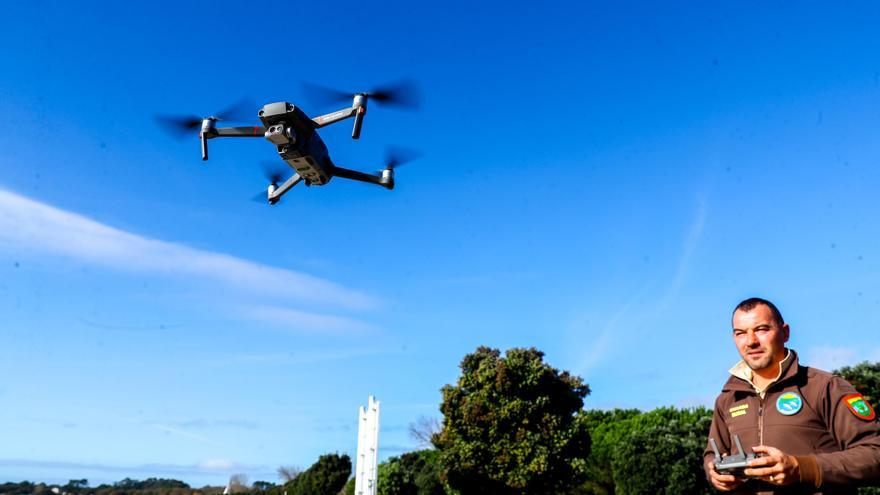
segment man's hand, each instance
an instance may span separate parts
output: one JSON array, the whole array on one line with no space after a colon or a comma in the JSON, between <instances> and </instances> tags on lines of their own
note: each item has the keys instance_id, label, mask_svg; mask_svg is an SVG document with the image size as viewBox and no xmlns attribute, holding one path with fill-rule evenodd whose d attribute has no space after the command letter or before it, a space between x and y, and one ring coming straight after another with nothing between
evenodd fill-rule
<instances>
[{"instance_id":1,"label":"man's hand","mask_svg":"<svg viewBox=\"0 0 880 495\"><path fill-rule=\"evenodd\" d=\"M707 461L707 470L709 474L709 480L716 489L720 491L731 491L743 484L744 480L733 475L720 473L716 470L713 461Z\"/></svg>"},{"instance_id":2,"label":"man's hand","mask_svg":"<svg viewBox=\"0 0 880 495\"><path fill-rule=\"evenodd\" d=\"M787 454L776 448L762 445L753 447L755 453L765 455L749 461L749 467L744 470L744 475L761 479L775 485L785 485L800 482L800 474L799 463L795 457Z\"/></svg>"}]
</instances>

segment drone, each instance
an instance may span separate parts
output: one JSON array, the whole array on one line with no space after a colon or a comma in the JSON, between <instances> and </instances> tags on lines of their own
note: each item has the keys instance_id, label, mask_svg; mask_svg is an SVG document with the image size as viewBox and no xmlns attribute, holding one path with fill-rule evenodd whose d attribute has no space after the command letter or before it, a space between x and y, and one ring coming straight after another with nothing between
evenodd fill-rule
<instances>
[{"instance_id":1,"label":"drone","mask_svg":"<svg viewBox=\"0 0 880 495\"><path fill-rule=\"evenodd\" d=\"M278 164L274 171L264 166L269 183L265 197L270 205L276 204L284 194L302 181L308 186L320 186L328 184L334 176L377 185L392 191L395 185L394 169L414 157L404 157L402 150L390 153L386 161L385 168L372 174L338 166L331 160L326 145L316 130L350 118L354 119L351 137L355 140L360 138L368 101L410 108L418 107L417 90L413 82L403 81L389 87L351 94L315 85L303 85L317 99L332 101L353 99L350 107L313 118L309 117L300 107L285 101L266 104L259 110L258 115L262 125L231 127L218 127L218 121L242 120L245 103L240 103L218 114L206 117L174 116L157 116L157 120L169 131L179 134L188 134L198 127L202 161L208 160L208 141L218 138L264 138L274 145L279 156L292 171L291 175L279 185L288 169Z\"/></svg>"}]
</instances>

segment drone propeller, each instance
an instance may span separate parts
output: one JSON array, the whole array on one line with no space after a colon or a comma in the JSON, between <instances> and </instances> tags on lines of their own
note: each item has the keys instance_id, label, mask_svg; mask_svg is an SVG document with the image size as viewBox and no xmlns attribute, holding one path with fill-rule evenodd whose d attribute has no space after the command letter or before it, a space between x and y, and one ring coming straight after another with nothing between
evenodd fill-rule
<instances>
[{"instance_id":1,"label":"drone propeller","mask_svg":"<svg viewBox=\"0 0 880 495\"><path fill-rule=\"evenodd\" d=\"M405 148L389 146L386 150L386 159L385 161L386 165L385 169L389 170L393 170L396 168L421 157L421 153L417 151Z\"/></svg>"},{"instance_id":2,"label":"drone propeller","mask_svg":"<svg viewBox=\"0 0 880 495\"><path fill-rule=\"evenodd\" d=\"M259 163L262 169L265 177L269 182L271 186L277 187L284 179L284 175L289 169L276 161L264 160ZM268 198L266 190L263 191L252 197L252 201L263 203L266 203Z\"/></svg>"},{"instance_id":3,"label":"drone propeller","mask_svg":"<svg viewBox=\"0 0 880 495\"><path fill-rule=\"evenodd\" d=\"M262 160L260 163L265 178L272 184L278 185L284 178L284 174L290 170L289 167L286 167L279 162L272 160Z\"/></svg>"},{"instance_id":4,"label":"drone propeller","mask_svg":"<svg viewBox=\"0 0 880 495\"><path fill-rule=\"evenodd\" d=\"M205 119L209 119L227 121L237 121L249 119L253 114L254 104L249 99L243 99L220 112L214 115L205 117L201 117L193 115L156 115L155 118L160 126L168 133L175 137L180 138L190 135L192 130L199 128Z\"/></svg>"},{"instance_id":5,"label":"drone propeller","mask_svg":"<svg viewBox=\"0 0 880 495\"><path fill-rule=\"evenodd\" d=\"M421 103L417 84L409 79L404 79L385 86L375 88L369 92L363 93L371 100L387 105L397 106L406 109L417 109ZM326 87L309 83L303 83L303 89L317 105L326 105L350 101L357 93L349 93Z\"/></svg>"}]
</instances>

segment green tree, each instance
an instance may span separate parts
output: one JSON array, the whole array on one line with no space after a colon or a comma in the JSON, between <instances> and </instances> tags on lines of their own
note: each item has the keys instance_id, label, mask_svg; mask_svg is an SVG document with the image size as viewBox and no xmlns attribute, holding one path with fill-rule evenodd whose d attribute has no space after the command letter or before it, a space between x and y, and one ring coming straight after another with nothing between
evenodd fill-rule
<instances>
[{"instance_id":1,"label":"green tree","mask_svg":"<svg viewBox=\"0 0 880 495\"><path fill-rule=\"evenodd\" d=\"M88 488L88 483L87 479L71 479L63 488L63 490L69 493L78 493Z\"/></svg>"},{"instance_id":2,"label":"green tree","mask_svg":"<svg viewBox=\"0 0 880 495\"><path fill-rule=\"evenodd\" d=\"M252 489L257 492L265 492L275 486L275 484L270 482L264 481L255 481L252 485Z\"/></svg>"},{"instance_id":3,"label":"green tree","mask_svg":"<svg viewBox=\"0 0 880 495\"><path fill-rule=\"evenodd\" d=\"M833 373L841 376L853 385L864 397L872 406L876 408L880 399L880 362L871 363L866 361L851 367L847 366L833 371ZM865 487L859 489L859 495L880 495L880 487Z\"/></svg>"},{"instance_id":4,"label":"green tree","mask_svg":"<svg viewBox=\"0 0 880 495\"><path fill-rule=\"evenodd\" d=\"M614 482L614 493L618 495L665 495L710 493L702 466L702 455L712 417L711 410L701 407L693 409L660 408L625 420L630 432L620 437L612 455L612 467Z\"/></svg>"},{"instance_id":5,"label":"green tree","mask_svg":"<svg viewBox=\"0 0 880 495\"><path fill-rule=\"evenodd\" d=\"M636 409L616 409L608 411L598 410L590 410L585 412L591 440L591 450L587 465L587 480L579 490L577 494L588 495L609 495L614 494L614 479L612 465L615 453L619 445L632 433L630 420L640 415L640 411Z\"/></svg>"},{"instance_id":6,"label":"green tree","mask_svg":"<svg viewBox=\"0 0 880 495\"><path fill-rule=\"evenodd\" d=\"M342 495L354 495L356 479L353 477L348 480L342 491Z\"/></svg>"},{"instance_id":7,"label":"green tree","mask_svg":"<svg viewBox=\"0 0 880 495\"><path fill-rule=\"evenodd\" d=\"M543 353L535 349L511 349L502 357L498 350L482 347L465 357L461 364L462 372L457 384L443 387L441 411L444 415L442 431L433 438L439 451L445 482L463 495L492 493L497 495L512 494L554 494L563 493L584 481L590 446L590 438L582 408L584 399L589 393L589 387L579 378L551 367L543 361Z\"/></svg>"},{"instance_id":8,"label":"green tree","mask_svg":"<svg viewBox=\"0 0 880 495\"><path fill-rule=\"evenodd\" d=\"M327 454L319 457L318 461L300 474L292 481L284 485L283 490L287 491L288 495L335 495L344 487L352 471L349 455Z\"/></svg>"},{"instance_id":9,"label":"green tree","mask_svg":"<svg viewBox=\"0 0 880 495\"><path fill-rule=\"evenodd\" d=\"M841 376L853 385L864 397L872 406L877 406L877 400L880 399L880 362L870 363L866 361L852 367L846 366L832 372Z\"/></svg>"},{"instance_id":10,"label":"green tree","mask_svg":"<svg viewBox=\"0 0 880 495\"><path fill-rule=\"evenodd\" d=\"M438 450L428 449L404 454L399 457L392 457L379 465L377 491L378 495L445 495L444 487L440 478L441 474Z\"/></svg>"}]
</instances>

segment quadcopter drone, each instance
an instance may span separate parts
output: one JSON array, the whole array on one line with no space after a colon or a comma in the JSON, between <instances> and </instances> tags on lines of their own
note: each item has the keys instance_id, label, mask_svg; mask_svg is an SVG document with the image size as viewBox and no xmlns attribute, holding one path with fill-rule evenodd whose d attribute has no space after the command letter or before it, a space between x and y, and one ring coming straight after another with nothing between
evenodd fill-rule
<instances>
[{"instance_id":1,"label":"quadcopter drone","mask_svg":"<svg viewBox=\"0 0 880 495\"><path fill-rule=\"evenodd\" d=\"M263 137L274 145L280 158L294 171L280 186L283 175L281 171L266 170L270 182L265 196L270 205L276 204L286 192L301 182L309 186L327 185L334 176L378 185L390 190L394 188L394 169L406 160L391 153L384 169L373 174L365 173L337 166L331 161L326 145L315 130L353 117L352 139L359 139L369 100L406 107L417 107L416 89L413 83L405 81L389 88L352 94L307 84L305 89L320 99L335 101L341 99L354 98L350 107L310 119L299 107L287 102L266 103L257 113L263 125L236 127L218 127L217 122L223 120L240 120L239 115L243 112L242 103L217 115L202 118L196 117L156 116L158 120L170 131L187 134L198 127L202 160L208 160L208 141L217 138L246 138Z\"/></svg>"}]
</instances>

